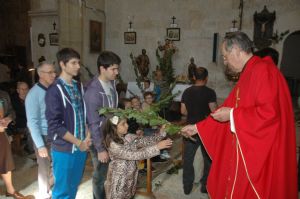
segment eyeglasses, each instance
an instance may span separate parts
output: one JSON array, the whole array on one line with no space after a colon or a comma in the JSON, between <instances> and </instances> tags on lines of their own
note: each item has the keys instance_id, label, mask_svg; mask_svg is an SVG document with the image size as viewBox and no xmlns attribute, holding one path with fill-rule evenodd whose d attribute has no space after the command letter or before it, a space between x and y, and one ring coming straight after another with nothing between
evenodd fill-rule
<instances>
[{"instance_id":1,"label":"eyeglasses","mask_svg":"<svg viewBox=\"0 0 300 199\"><path fill-rule=\"evenodd\" d=\"M50 75L55 74L57 73L54 71L41 71L39 72L45 73Z\"/></svg>"}]
</instances>

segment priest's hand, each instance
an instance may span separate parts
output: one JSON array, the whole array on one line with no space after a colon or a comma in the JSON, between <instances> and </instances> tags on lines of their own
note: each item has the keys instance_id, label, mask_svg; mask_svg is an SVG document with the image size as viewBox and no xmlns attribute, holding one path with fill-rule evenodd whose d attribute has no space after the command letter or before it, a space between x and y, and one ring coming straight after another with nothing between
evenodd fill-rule
<instances>
[{"instance_id":1,"label":"priest's hand","mask_svg":"<svg viewBox=\"0 0 300 199\"><path fill-rule=\"evenodd\" d=\"M216 120L220 122L226 122L230 120L230 110L233 108L227 107L222 107L218 109L215 112L211 113L211 116Z\"/></svg>"},{"instance_id":2,"label":"priest's hand","mask_svg":"<svg viewBox=\"0 0 300 199\"><path fill-rule=\"evenodd\" d=\"M193 135L197 134L198 132L196 126L197 125L188 125L182 128L180 133L184 136L189 138L190 137Z\"/></svg>"}]
</instances>

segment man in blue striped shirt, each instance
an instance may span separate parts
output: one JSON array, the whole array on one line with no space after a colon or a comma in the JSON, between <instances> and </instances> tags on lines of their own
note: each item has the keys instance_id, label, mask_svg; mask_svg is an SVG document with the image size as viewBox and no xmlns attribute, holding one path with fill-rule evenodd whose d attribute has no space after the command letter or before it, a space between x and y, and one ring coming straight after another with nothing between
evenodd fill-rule
<instances>
[{"instance_id":1,"label":"man in blue striped shirt","mask_svg":"<svg viewBox=\"0 0 300 199\"><path fill-rule=\"evenodd\" d=\"M53 162L54 188L53 186L52 199L63 199L61 198L75 199L78 187L82 178L83 173L88 150L91 143L89 133L85 127L86 123L86 112L85 103L83 97L83 87L81 83L73 79L74 77L78 75L80 67L80 55L74 49L68 48L62 48L57 54L57 60L61 70L61 74L48 89L46 93L46 116L48 124L48 137L51 142L51 150Z\"/></svg>"}]
</instances>

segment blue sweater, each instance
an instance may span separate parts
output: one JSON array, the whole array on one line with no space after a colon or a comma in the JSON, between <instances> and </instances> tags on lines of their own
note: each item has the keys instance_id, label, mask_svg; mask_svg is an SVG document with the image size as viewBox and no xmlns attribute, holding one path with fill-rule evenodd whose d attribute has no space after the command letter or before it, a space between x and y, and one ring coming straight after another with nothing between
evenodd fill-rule
<instances>
[{"instance_id":1,"label":"blue sweater","mask_svg":"<svg viewBox=\"0 0 300 199\"><path fill-rule=\"evenodd\" d=\"M75 116L75 110L71 103L70 97L61 82L57 79L48 89L46 93L46 99L45 97L46 105L46 117L48 124L48 138L51 142L51 146L53 150L64 152L74 152L75 146L71 143L63 139L64 135L68 132L74 135L74 131L76 123ZM78 87L80 91L80 95L83 96L83 86L78 82ZM82 100L83 105L84 109L84 118L86 118L86 110L84 100Z\"/></svg>"},{"instance_id":2,"label":"blue sweater","mask_svg":"<svg viewBox=\"0 0 300 199\"><path fill-rule=\"evenodd\" d=\"M47 88L42 85L43 84L37 83L30 90L26 97L25 102L26 113L27 121L27 125L30 131L33 140L36 147L39 148L45 146L42 136L46 136L47 134L48 127L46 118L45 113L46 108L45 101L45 97Z\"/></svg>"}]
</instances>

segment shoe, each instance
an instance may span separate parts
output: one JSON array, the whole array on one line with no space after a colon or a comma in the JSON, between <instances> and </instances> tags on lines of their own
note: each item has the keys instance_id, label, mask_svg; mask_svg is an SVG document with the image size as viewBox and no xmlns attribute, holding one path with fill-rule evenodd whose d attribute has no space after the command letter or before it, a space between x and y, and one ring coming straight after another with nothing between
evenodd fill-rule
<instances>
[{"instance_id":1,"label":"shoe","mask_svg":"<svg viewBox=\"0 0 300 199\"><path fill-rule=\"evenodd\" d=\"M156 156L150 159L152 160L150 161L155 162L165 162L168 160L164 159L163 160L160 156Z\"/></svg>"},{"instance_id":2,"label":"shoe","mask_svg":"<svg viewBox=\"0 0 300 199\"><path fill-rule=\"evenodd\" d=\"M11 194L7 192L6 193L6 197L13 197L15 199L24 199L35 198L32 196L33 197L29 196L25 196L20 193L16 191L12 194Z\"/></svg>"},{"instance_id":3,"label":"shoe","mask_svg":"<svg viewBox=\"0 0 300 199\"><path fill-rule=\"evenodd\" d=\"M193 184L189 185L185 185L183 186L184 192L185 195L189 195L191 192L193 188Z\"/></svg>"}]
</instances>

